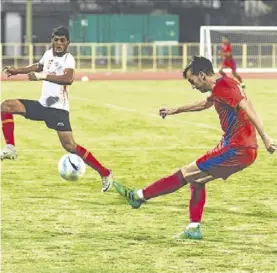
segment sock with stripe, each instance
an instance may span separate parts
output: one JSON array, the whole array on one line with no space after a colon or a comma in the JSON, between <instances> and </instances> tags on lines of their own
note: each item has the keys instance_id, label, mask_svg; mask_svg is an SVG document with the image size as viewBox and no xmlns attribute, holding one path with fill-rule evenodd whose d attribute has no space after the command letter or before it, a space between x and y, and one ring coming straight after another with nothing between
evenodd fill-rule
<instances>
[{"instance_id":1,"label":"sock with stripe","mask_svg":"<svg viewBox=\"0 0 277 273\"><path fill-rule=\"evenodd\" d=\"M77 145L76 150L76 154L82 158L87 165L88 165L98 172L100 176L107 176L110 174L110 170L105 168L92 154L91 152L90 152L85 148L79 145Z\"/></svg>"}]
</instances>

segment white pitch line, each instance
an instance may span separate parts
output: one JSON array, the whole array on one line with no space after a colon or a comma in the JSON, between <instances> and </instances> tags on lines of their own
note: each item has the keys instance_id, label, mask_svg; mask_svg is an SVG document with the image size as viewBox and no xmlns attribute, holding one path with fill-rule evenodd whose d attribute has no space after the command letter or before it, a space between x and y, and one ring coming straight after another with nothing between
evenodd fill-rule
<instances>
[{"instance_id":1,"label":"white pitch line","mask_svg":"<svg viewBox=\"0 0 277 273\"><path fill-rule=\"evenodd\" d=\"M121 110L123 111L137 113L141 115L145 115L161 119L161 118L158 114L148 113L143 113L140 111L136 109L128 108L126 107L113 104L100 102L92 99L90 99L79 97L77 97L73 96L75 97L70 97L70 98L78 100L87 102L91 102L95 103L99 105L102 105L108 108L112 108L117 110ZM211 129L221 132L221 130L216 127L209 125L201 123L190 122L185 120L182 120L182 123L192 125L198 126L199 127Z\"/></svg>"},{"instance_id":2,"label":"white pitch line","mask_svg":"<svg viewBox=\"0 0 277 273\"><path fill-rule=\"evenodd\" d=\"M180 235L181 235L185 232L181 232L177 234L176 234L171 237L173 239L178 239Z\"/></svg>"}]
</instances>

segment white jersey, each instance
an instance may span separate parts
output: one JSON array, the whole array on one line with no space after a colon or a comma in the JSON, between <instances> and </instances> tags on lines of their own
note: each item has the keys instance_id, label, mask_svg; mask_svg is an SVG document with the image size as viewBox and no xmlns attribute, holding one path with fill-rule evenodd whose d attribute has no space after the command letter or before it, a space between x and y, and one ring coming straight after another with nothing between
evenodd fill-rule
<instances>
[{"instance_id":1,"label":"white jersey","mask_svg":"<svg viewBox=\"0 0 277 273\"><path fill-rule=\"evenodd\" d=\"M42 93L39 101L43 106L48 107L66 110L69 111L69 109L68 86L54 83L46 81L43 81L42 88ZM52 49L48 49L44 54L39 63L43 65L43 72L50 75L63 75L65 69L75 69L75 60L73 56L69 53L64 54L62 57L54 56Z\"/></svg>"}]
</instances>

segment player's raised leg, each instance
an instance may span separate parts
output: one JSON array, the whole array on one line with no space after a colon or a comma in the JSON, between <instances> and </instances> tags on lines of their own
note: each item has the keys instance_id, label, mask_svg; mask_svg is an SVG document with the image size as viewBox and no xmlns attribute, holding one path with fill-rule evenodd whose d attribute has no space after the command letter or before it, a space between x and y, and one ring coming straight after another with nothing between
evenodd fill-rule
<instances>
[{"instance_id":1,"label":"player's raised leg","mask_svg":"<svg viewBox=\"0 0 277 273\"><path fill-rule=\"evenodd\" d=\"M114 182L114 185L117 191L124 197L125 197L134 208L138 208L137 202L134 206L132 201L135 200L135 201L139 200L141 204L145 201L159 196L171 193L176 191L185 185L198 179L204 178L209 175L206 173L201 171L197 166L195 161L187 166L182 168L175 173L169 176L160 179L151 184L143 189L137 190L132 190L128 188L123 186L119 182Z\"/></svg>"},{"instance_id":2,"label":"player's raised leg","mask_svg":"<svg viewBox=\"0 0 277 273\"><path fill-rule=\"evenodd\" d=\"M129 188L124 186L117 182L114 182L114 185L118 193L122 195L123 197L127 199L128 203L134 208L139 208L145 201L158 196L174 192L182 187L187 184L187 183L182 174L181 169L175 173L169 176L160 179L151 184L143 189L137 190L133 190Z\"/></svg>"},{"instance_id":3,"label":"player's raised leg","mask_svg":"<svg viewBox=\"0 0 277 273\"><path fill-rule=\"evenodd\" d=\"M15 147L14 132L14 122L13 113L23 115L25 115L26 111L24 105L18 100L5 100L1 105L1 113L2 129L6 144L6 145L2 151L0 156L1 160L6 159L14 159L18 156L17 155Z\"/></svg>"},{"instance_id":4,"label":"player's raised leg","mask_svg":"<svg viewBox=\"0 0 277 273\"><path fill-rule=\"evenodd\" d=\"M60 140L62 145L65 150L71 153L77 154L79 156L83 159L85 163L98 172L102 179L102 190L103 192L107 192L110 188L112 186L113 180L112 171L104 167L87 149L77 144L74 139L71 131L57 131Z\"/></svg>"}]
</instances>

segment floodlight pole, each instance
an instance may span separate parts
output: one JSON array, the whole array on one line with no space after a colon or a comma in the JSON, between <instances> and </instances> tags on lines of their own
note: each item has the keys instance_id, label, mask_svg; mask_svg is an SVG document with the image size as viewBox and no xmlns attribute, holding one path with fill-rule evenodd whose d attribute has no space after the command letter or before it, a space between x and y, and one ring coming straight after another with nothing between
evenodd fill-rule
<instances>
[{"instance_id":1,"label":"floodlight pole","mask_svg":"<svg viewBox=\"0 0 277 273\"><path fill-rule=\"evenodd\" d=\"M31 44L32 42L32 0L26 0L26 43Z\"/></svg>"}]
</instances>

